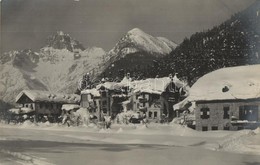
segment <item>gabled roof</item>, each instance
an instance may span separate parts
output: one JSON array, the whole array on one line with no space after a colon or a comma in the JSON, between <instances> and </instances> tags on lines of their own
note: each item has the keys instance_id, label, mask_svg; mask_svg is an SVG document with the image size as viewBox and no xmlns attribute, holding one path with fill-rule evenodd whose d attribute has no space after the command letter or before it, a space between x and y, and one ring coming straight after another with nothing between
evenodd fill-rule
<instances>
[{"instance_id":1,"label":"gabled roof","mask_svg":"<svg viewBox=\"0 0 260 165\"><path fill-rule=\"evenodd\" d=\"M260 98L260 65L250 65L246 66L232 67L224 68L220 69L207 74L202 77L191 87L189 99L191 101L207 101L226 100L253 99Z\"/></svg>"},{"instance_id":2,"label":"gabled roof","mask_svg":"<svg viewBox=\"0 0 260 165\"><path fill-rule=\"evenodd\" d=\"M90 93L95 96L95 95L100 96L100 94L98 94L98 90L102 88L103 87L108 90L119 90L125 87L127 87L135 93L136 92L147 93L156 94L160 94L166 90L166 89L170 84L172 82L179 88L183 88L185 92L188 92L189 91L189 87L187 84L180 80L176 77L176 76L171 79L169 77L157 78L150 78L143 80L130 81L132 80L125 77L122 81L118 83L116 82L107 82L97 85L97 87L93 89L89 89L85 90L82 91L81 94Z\"/></svg>"},{"instance_id":3,"label":"gabled roof","mask_svg":"<svg viewBox=\"0 0 260 165\"><path fill-rule=\"evenodd\" d=\"M34 102L40 101L49 102L67 103L79 103L80 101L80 96L75 94L68 94L56 93L47 91L33 90L24 90L18 94L15 100L17 102L18 102L20 98L24 95L25 95L29 98Z\"/></svg>"},{"instance_id":4,"label":"gabled roof","mask_svg":"<svg viewBox=\"0 0 260 165\"><path fill-rule=\"evenodd\" d=\"M177 77L173 77L172 81L169 77L164 77L162 78L151 78L143 80L135 81L134 80L131 84L134 90L134 92L151 93L156 94L160 94L166 90L166 89L170 84L172 82L177 86L175 87L182 88L188 88L187 84L186 84L182 81L180 81ZM187 90L189 89L184 89Z\"/></svg>"}]
</instances>

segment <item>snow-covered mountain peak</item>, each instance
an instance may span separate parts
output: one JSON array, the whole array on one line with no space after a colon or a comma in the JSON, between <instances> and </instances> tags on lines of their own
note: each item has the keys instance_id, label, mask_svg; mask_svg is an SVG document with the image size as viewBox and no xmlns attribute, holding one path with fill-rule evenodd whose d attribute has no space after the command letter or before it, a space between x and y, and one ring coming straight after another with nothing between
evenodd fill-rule
<instances>
[{"instance_id":1,"label":"snow-covered mountain peak","mask_svg":"<svg viewBox=\"0 0 260 165\"><path fill-rule=\"evenodd\" d=\"M138 28L135 28L127 32L127 34L138 35L140 36L145 35L149 35L142 30Z\"/></svg>"},{"instance_id":2,"label":"snow-covered mountain peak","mask_svg":"<svg viewBox=\"0 0 260 165\"><path fill-rule=\"evenodd\" d=\"M108 52L110 53L108 53L110 57L116 56L117 57L124 57L128 54L140 53L151 54L157 56L162 56L170 53L176 46L176 44L169 40L165 38L159 37L159 38L151 36L151 35L146 33L142 30L138 28L134 28L126 33L126 35L121 38L113 49Z\"/></svg>"},{"instance_id":3,"label":"snow-covered mountain peak","mask_svg":"<svg viewBox=\"0 0 260 165\"><path fill-rule=\"evenodd\" d=\"M62 31L58 31L53 35L48 37L47 42L47 46L45 47L51 47L55 49L66 49L72 52L74 52L80 50L85 50L85 49L82 44L78 41L74 39L68 34L67 34Z\"/></svg>"}]
</instances>

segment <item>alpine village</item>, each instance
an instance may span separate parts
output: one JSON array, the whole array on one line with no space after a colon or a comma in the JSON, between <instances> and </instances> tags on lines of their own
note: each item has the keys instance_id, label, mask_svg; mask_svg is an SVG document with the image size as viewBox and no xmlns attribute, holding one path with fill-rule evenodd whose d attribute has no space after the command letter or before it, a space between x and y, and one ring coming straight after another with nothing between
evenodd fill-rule
<instances>
[{"instance_id":1,"label":"alpine village","mask_svg":"<svg viewBox=\"0 0 260 165\"><path fill-rule=\"evenodd\" d=\"M231 130L254 129L260 126L260 13L260 1L256 1L253 5L243 11L236 13L229 19L221 24L210 29L195 33L178 45L164 37L154 37L137 28L130 30L118 42L114 48L107 52L100 48L86 48L78 41L70 37L70 35L60 31L47 39L47 44L37 52L28 49L3 53L0 57L0 119L6 123L18 124L27 121L34 123L46 122L55 123L70 127L76 127L82 125L94 124L101 128L108 129L115 124L143 124L149 127L149 123L167 124L172 122L189 127L198 131Z\"/></svg>"}]
</instances>

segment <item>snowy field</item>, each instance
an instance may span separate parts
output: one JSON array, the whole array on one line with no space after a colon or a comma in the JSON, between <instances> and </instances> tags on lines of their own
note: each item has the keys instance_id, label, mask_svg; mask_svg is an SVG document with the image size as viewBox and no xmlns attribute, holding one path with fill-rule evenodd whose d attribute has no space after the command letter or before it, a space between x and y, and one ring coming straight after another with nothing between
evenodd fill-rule
<instances>
[{"instance_id":1,"label":"snowy field","mask_svg":"<svg viewBox=\"0 0 260 165\"><path fill-rule=\"evenodd\" d=\"M9 165L17 164L28 165L34 164L38 165L60 164L64 165L69 164L89 164L93 165L106 164L110 164L117 165L122 164L126 165L131 164L147 164L151 165L155 164L200 165L204 164L217 165L260 165L260 129L254 130L245 130L233 132L229 131L220 131L198 132L182 126L173 124L168 125L154 124L150 124L146 127L145 125L119 125L113 124L111 129L105 130L92 125L83 127L68 127L55 124L39 124L37 125L27 122L20 125L12 125L0 124L0 164Z\"/></svg>"}]
</instances>

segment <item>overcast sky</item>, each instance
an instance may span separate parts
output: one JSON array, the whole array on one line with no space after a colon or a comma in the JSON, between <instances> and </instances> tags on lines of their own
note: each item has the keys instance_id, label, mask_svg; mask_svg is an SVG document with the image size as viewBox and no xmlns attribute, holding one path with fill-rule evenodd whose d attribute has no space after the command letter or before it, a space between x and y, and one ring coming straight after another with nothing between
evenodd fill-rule
<instances>
[{"instance_id":1,"label":"overcast sky","mask_svg":"<svg viewBox=\"0 0 260 165\"><path fill-rule=\"evenodd\" d=\"M185 37L188 37L195 32L207 29L219 24L227 19L233 14L248 7L255 0L81 0L77 1L71 0L2 0L1 5L1 39L2 51L17 50L29 48L35 50L45 45L46 38L57 30L61 30L69 34L74 38L80 41L86 47L97 46L109 51L115 44L125 33L133 28L137 27L152 35L165 37L179 44Z\"/></svg>"}]
</instances>

